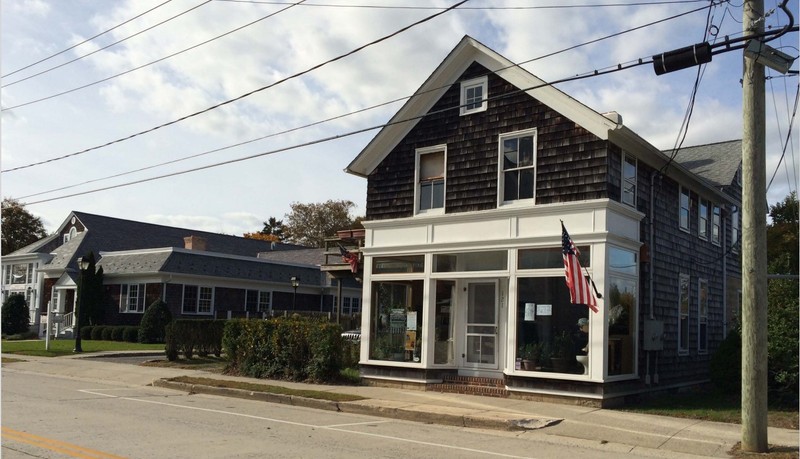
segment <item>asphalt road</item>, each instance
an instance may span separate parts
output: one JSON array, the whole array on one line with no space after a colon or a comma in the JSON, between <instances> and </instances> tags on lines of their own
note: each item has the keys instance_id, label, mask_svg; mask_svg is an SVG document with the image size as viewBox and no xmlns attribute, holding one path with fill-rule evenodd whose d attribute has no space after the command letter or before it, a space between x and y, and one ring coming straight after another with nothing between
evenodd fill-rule
<instances>
[{"instance_id":1,"label":"asphalt road","mask_svg":"<svg viewBox=\"0 0 800 459\"><path fill-rule=\"evenodd\" d=\"M2 373L2 457L15 459L76 457L85 458L329 458L420 458L555 457L586 458L641 457L626 451L600 451L581 441L556 443L545 435L534 431L520 432L485 431L402 421L206 395L194 395L153 387L131 387L84 381L18 371L4 366Z\"/></svg>"}]
</instances>

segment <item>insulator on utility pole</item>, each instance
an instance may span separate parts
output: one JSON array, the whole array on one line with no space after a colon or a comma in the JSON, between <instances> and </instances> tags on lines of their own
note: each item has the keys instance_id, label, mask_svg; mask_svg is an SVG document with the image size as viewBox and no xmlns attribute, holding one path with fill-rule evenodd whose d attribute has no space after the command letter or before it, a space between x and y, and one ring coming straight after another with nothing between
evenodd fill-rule
<instances>
[{"instance_id":1,"label":"insulator on utility pole","mask_svg":"<svg viewBox=\"0 0 800 459\"><path fill-rule=\"evenodd\" d=\"M711 62L712 56L711 46L707 41L675 50L652 56L654 68L656 75L660 75L706 63Z\"/></svg>"}]
</instances>

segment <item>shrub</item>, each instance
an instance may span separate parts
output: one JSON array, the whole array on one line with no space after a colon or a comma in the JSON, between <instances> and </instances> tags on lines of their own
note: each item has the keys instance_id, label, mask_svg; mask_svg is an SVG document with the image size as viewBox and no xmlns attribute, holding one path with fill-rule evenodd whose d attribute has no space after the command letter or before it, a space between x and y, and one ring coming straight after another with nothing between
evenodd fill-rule
<instances>
[{"instance_id":1,"label":"shrub","mask_svg":"<svg viewBox=\"0 0 800 459\"><path fill-rule=\"evenodd\" d=\"M9 335L14 334L24 333L29 331L30 320L28 307L24 296L17 294L12 294L3 303L1 312L2 318L2 332Z\"/></svg>"},{"instance_id":2,"label":"shrub","mask_svg":"<svg viewBox=\"0 0 800 459\"><path fill-rule=\"evenodd\" d=\"M134 343L138 342L139 331L139 327L135 326L125 326L123 329L123 341L128 342Z\"/></svg>"},{"instance_id":3,"label":"shrub","mask_svg":"<svg viewBox=\"0 0 800 459\"><path fill-rule=\"evenodd\" d=\"M82 340L92 340L91 336L93 329L96 326L88 325L86 326L81 327L80 331L80 335Z\"/></svg>"},{"instance_id":4,"label":"shrub","mask_svg":"<svg viewBox=\"0 0 800 459\"><path fill-rule=\"evenodd\" d=\"M107 327L105 326L94 326L92 330L91 331L91 339L94 340L100 340L104 339L102 338L103 330Z\"/></svg>"},{"instance_id":5,"label":"shrub","mask_svg":"<svg viewBox=\"0 0 800 459\"><path fill-rule=\"evenodd\" d=\"M112 334L114 328L116 328L111 326L107 326L102 329L101 334L101 339L105 341L111 341L112 339Z\"/></svg>"},{"instance_id":6,"label":"shrub","mask_svg":"<svg viewBox=\"0 0 800 459\"><path fill-rule=\"evenodd\" d=\"M180 319L170 323L168 327L167 342L168 351L176 354L181 353L188 359L192 359L196 351L199 356L203 357L212 353L218 357L221 355L225 320L188 320Z\"/></svg>"},{"instance_id":7,"label":"shrub","mask_svg":"<svg viewBox=\"0 0 800 459\"><path fill-rule=\"evenodd\" d=\"M179 354L177 340L175 335L174 326L174 322L170 322L165 328L165 350L166 356L169 361L174 361L178 359Z\"/></svg>"},{"instance_id":8,"label":"shrub","mask_svg":"<svg viewBox=\"0 0 800 459\"><path fill-rule=\"evenodd\" d=\"M123 338L124 326L114 326L111 330L111 339L114 341L123 341Z\"/></svg>"},{"instance_id":9,"label":"shrub","mask_svg":"<svg viewBox=\"0 0 800 459\"><path fill-rule=\"evenodd\" d=\"M710 378L716 389L722 393L734 395L741 393L741 363L742 355L741 348L742 342L740 333L738 328L730 331L727 337L722 342L716 352L712 357L709 366L710 374Z\"/></svg>"},{"instance_id":10,"label":"shrub","mask_svg":"<svg viewBox=\"0 0 800 459\"><path fill-rule=\"evenodd\" d=\"M146 310L141 320L139 328L139 334L138 341L141 343L164 343L166 339L165 328L172 320L172 315L165 301L157 300L150 305Z\"/></svg>"}]
</instances>

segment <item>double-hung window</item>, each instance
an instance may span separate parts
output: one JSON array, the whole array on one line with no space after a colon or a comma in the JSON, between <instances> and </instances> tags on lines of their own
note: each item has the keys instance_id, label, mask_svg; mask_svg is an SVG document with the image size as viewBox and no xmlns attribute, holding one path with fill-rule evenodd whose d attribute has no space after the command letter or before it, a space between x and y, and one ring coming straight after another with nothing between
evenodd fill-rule
<instances>
[{"instance_id":1,"label":"double-hung window","mask_svg":"<svg viewBox=\"0 0 800 459\"><path fill-rule=\"evenodd\" d=\"M680 274L679 279L679 310L678 333L678 349L679 353L687 353L689 350L689 326L690 304L690 277L686 274Z\"/></svg>"},{"instance_id":2,"label":"double-hung window","mask_svg":"<svg viewBox=\"0 0 800 459\"><path fill-rule=\"evenodd\" d=\"M499 170L499 205L525 200L533 200L535 196L536 174L536 128L507 134L500 135L499 142L499 161L501 166Z\"/></svg>"},{"instance_id":3,"label":"double-hung window","mask_svg":"<svg viewBox=\"0 0 800 459\"><path fill-rule=\"evenodd\" d=\"M680 205L679 212L679 225L680 229L684 231L689 232L690 224L690 191L686 188L682 187L680 188L679 205Z\"/></svg>"},{"instance_id":4,"label":"double-hung window","mask_svg":"<svg viewBox=\"0 0 800 459\"><path fill-rule=\"evenodd\" d=\"M214 291L213 287L190 285L184 285L182 305L182 313L187 314L196 314L209 315L213 313L213 299Z\"/></svg>"},{"instance_id":5,"label":"double-hung window","mask_svg":"<svg viewBox=\"0 0 800 459\"><path fill-rule=\"evenodd\" d=\"M712 212L712 220L711 239L712 243L716 245L720 245L721 231L721 208L717 205L713 205Z\"/></svg>"},{"instance_id":6,"label":"double-hung window","mask_svg":"<svg viewBox=\"0 0 800 459\"><path fill-rule=\"evenodd\" d=\"M484 76L479 78L463 81L461 83L460 112L461 116L478 112L485 111L487 107L488 89L488 77Z\"/></svg>"},{"instance_id":7,"label":"double-hung window","mask_svg":"<svg viewBox=\"0 0 800 459\"><path fill-rule=\"evenodd\" d=\"M626 153L623 156L621 192L621 201L625 204L636 207L636 196L637 174L637 160L633 157Z\"/></svg>"},{"instance_id":8,"label":"double-hung window","mask_svg":"<svg viewBox=\"0 0 800 459\"><path fill-rule=\"evenodd\" d=\"M709 207L708 200L703 198L699 198L698 215L698 236L700 239L707 240L708 238L709 216Z\"/></svg>"},{"instance_id":9,"label":"double-hung window","mask_svg":"<svg viewBox=\"0 0 800 459\"><path fill-rule=\"evenodd\" d=\"M120 312L144 312L145 306L145 294L146 288L145 284L121 284L120 301L119 308Z\"/></svg>"},{"instance_id":10,"label":"double-hung window","mask_svg":"<svg viewBox=\"0 0 800 459\"><path fill-rule=\"evenodd\" d=\"M444 209L445 191L446 145L438 145L440 146L429 147L418 149L416 153L416 192L417 196L416 203L416 209L417 213L442 213Z\"/></svg>"},{"instance_id":11,"label":"double-hung window","mask_svg":"<svg viewBox=\"0 0 800 459\"><path fill-rule=\"evenodd\" d=\"M732 252L738 253L740 245L740 226L739 211L738 207L735 207L731 214L731 240Z\"/></svg>"},{"instance_id":12,"label":"double-hung window","mask_svg":"<svg viewBox=\"0 0 800 459\"><path fill-rule=\"evenodd\" d=\"M245 301L245 310L251 312L268 312L270 308L270 303L271 295L269 291L250 290L246 290Z\"/></svg>"},{"instance_id":13,"label":"double-hung window","mask_svg":"<svg viewBox=\"0 0 800 459\"><path fill-rule=\"evenodd\" d=\"M709 290L708 281L705 279L698 279L698 353L706 353L708 348L708 316Z\"/></svg>"}]
</instances>

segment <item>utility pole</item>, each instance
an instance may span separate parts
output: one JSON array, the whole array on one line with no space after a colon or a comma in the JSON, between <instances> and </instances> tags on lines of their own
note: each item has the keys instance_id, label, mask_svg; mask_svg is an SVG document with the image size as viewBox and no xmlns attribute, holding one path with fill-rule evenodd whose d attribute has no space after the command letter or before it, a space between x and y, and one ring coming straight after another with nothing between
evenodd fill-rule
<instances>
[{"instance_id":1,"label":"utility pole","mask_svg":"<svg viewBox=\"0 0 800 459\"><path fill-rule=\"evenodd\" d=\"M764 453L768 451L767 428L767 323L766 198L765 89L765 67L751 57L743 57L743 88L742 195L742 318L742 388L741 398L742 426L741 450L748 452ZM744 37L764 33L764 0L745 0L743 6L743 25Z\"/></svg>"}]
</instances>

